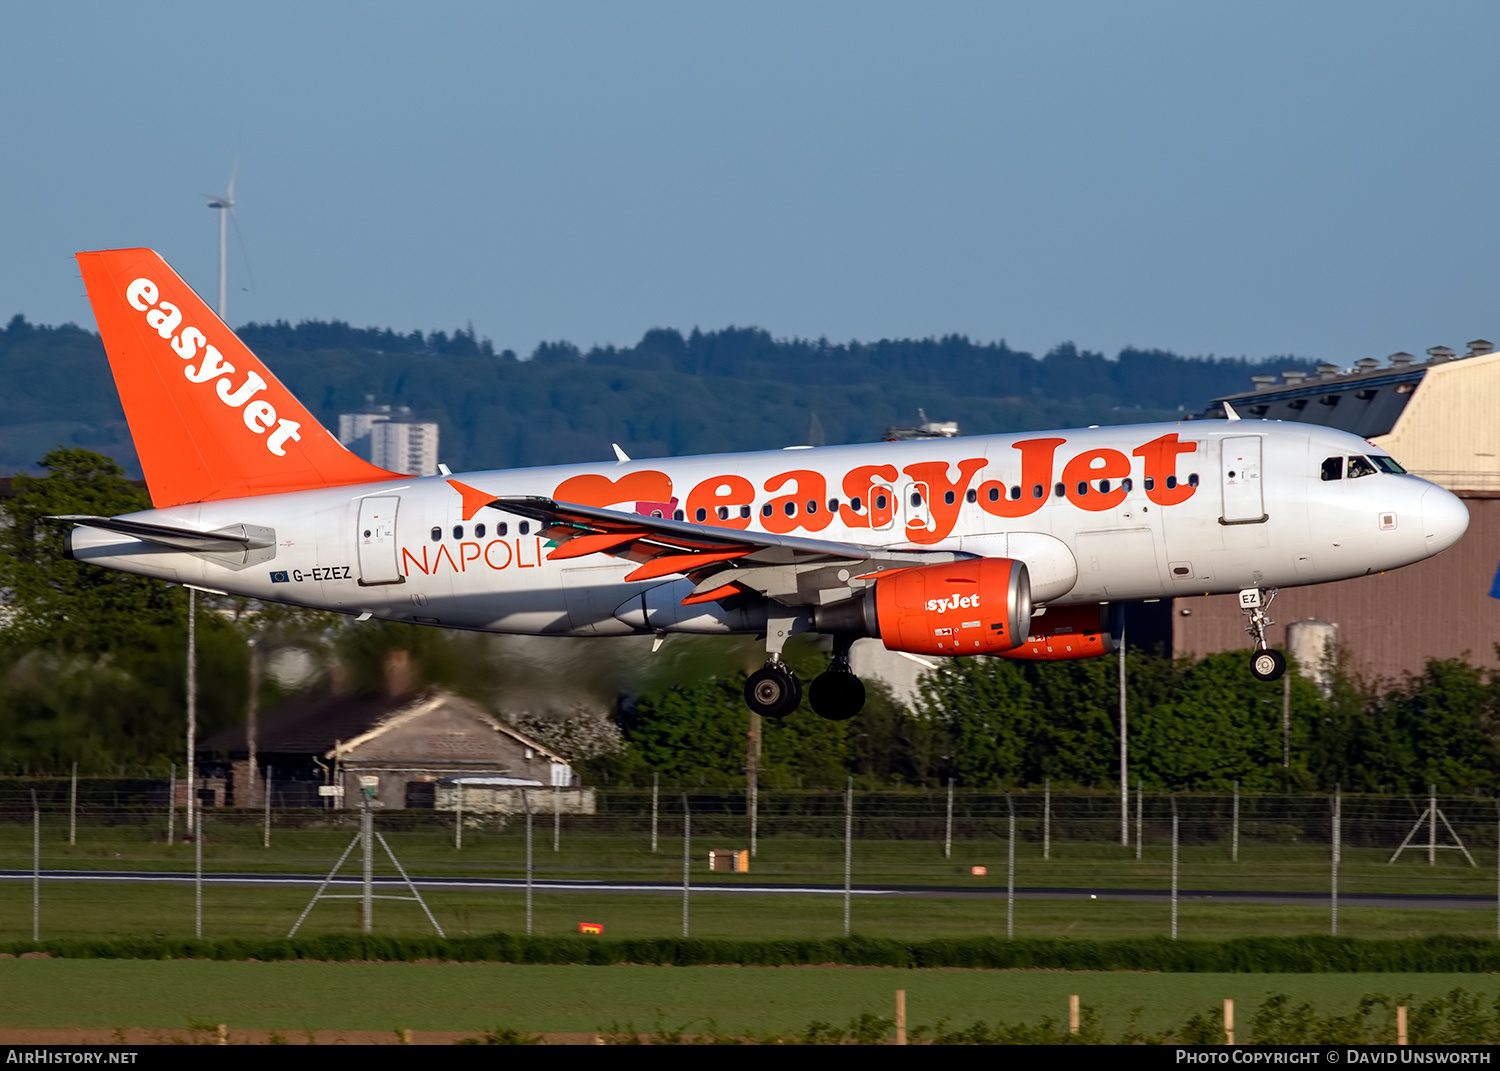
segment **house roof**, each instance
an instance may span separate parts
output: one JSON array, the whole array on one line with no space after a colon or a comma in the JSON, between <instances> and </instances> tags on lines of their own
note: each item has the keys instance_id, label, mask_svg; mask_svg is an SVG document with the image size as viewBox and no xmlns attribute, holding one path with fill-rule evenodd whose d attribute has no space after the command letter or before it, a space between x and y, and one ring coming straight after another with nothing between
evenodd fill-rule
<instances>
[{"instance_id":1,"label":"house roof","mask_svg":"<svg viewBox=\"0 0 1500 1071\"><path fill-rule=\"evenodd\" d=\"M497 719L474 702L442 689L400 696L378 695L338 695L325 687L296 697L259 713L257 752L263 754L297 754L331 758L337 746L347 755L350 747L365 743L402 724L439 708L457 706L463 711L555 763L568 763L565 757ZM246 726L242 724L224 730L199 743L198 753L242 758L248 754Z\"/></svg>"}]
</instances>

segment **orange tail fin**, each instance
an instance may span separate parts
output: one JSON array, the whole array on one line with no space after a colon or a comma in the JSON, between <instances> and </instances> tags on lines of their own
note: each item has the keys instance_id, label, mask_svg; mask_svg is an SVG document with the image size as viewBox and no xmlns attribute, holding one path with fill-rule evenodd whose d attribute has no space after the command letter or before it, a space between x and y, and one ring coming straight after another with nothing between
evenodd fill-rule
<instances>
[{"instance_id":1,"label":"orange tail fin","mask_svg":"<svg viewBox=\"0 0 1500 1071\"><path fill-rule=\"evenodd\" d=\"M401 477L364 461L344 448L291 394L157 253L147 249L126 249L76 254L154 506L159 506L378 481Z\"/></svg>"}]
</instances>

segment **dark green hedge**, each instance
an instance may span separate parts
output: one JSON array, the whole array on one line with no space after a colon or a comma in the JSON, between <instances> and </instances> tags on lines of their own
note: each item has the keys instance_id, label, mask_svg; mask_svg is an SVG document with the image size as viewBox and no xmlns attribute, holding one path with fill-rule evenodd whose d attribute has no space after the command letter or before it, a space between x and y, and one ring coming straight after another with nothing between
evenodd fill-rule
<instances>
[{"instance_id":1,"label":"dark green hedge","mask_svg":"<svg viewBox=\"0 0 1500 1071\"><path fill-rule=\"evenodd\" d=\"M765 966L833 964L894 967L1027 968L1185 972L1500 972L1500 941L1455 937L1379 940L1311 936L1247 938L1218 942L1152 938L1109 941L962 939L907 942L856 937L824 940L746 941L703 939L591 939L579 937L530 937L498 933L468 938L407 938L348 935L275 940L224 940L101 939L11 943L7 950L14 955L40 952L62 958L359 961L428 961L570 964L750 965Z\"/></svg>"}]
</instances>

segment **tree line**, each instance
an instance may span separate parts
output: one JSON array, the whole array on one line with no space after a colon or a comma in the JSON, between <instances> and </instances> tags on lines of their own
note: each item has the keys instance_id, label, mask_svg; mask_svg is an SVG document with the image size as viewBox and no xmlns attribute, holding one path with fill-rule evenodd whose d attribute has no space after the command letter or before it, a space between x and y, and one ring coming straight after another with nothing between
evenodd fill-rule
<instances>
[{"instance_id":1,"label":"tree line","mask_svg":"<svg viewBox=\"0 0 1500 1071\"><path fill-rule=\"evenodd\" d=\"M1201 409L1213 396L1248 388L1251 373L1311 368L1309 361L1277 357L1264 361L1186 357L1159 350L1127 348L1111 359L1064 342L1039 358L1001 342L983 343L960 336L871 342L777 339L758 327L683 332L663 328L647 331L635 346L581 349L567 342L542 343L525 359L475 336L473 330L401 333L331 321L244 325L238 333L325 426L336 427L338 414L363 408L367 395L441 426L441 460L457 471L608 460L611 441L624 444L633 457L650 457L873 441L889 426L915 423L918 409L977 434L1178 418ZM0 333L0 373L9 388L0 402L0 471L26 471L44 451L60 444L88 448L115 458L132 476L140 473L98 335L72 325L37 327L18 315Z\"/></svg>"}]
</instances>

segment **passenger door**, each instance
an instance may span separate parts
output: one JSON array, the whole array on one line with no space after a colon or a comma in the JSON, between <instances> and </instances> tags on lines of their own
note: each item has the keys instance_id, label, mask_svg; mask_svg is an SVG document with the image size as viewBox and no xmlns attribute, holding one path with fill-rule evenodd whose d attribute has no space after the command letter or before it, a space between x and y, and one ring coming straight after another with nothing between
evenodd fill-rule
<instances>
[{"instance_id":1,"label":"passenger door","mask_svg":"<svg viewBox=\"0 0 1500 1071\"><path fill-rule=\"evenodd\" d=\"M1258 436L1234 436L1221 440L1221 477L1222 507L1221 522L1225 524L1251 524L1263 522L1267 519L1262 488L1262 438Z\"/></svg>"},{"instance_id":2,"label":"passenger door","mask_svg":"<svg viewBox=\"0 0 1500 1071\"><path fill-rule=\"evenodd\" d=\"M366 497L360 500L356 543L360 585L365 586L402 583L403 579L399 571L396 521L400 499L396 496Z\"/></svg>"}]
</instances>

